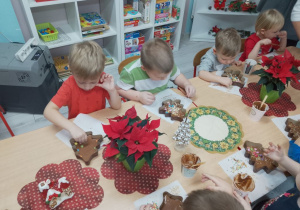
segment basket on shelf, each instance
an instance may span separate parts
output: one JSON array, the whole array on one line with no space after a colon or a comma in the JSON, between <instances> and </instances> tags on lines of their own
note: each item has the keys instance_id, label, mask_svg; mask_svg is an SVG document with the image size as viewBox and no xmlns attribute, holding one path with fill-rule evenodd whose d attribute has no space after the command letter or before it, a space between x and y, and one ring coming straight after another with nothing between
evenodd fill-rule
<instances>
[{"instance_id":1,"label":"basket on shelf","mask_svg":"<svg viewBox=\"0 0 300 210\"><path fill-rule=\"evenodd\" d=\"M53 41L58 39L58 32L56 28L50 23L46 22L48 23L45 23L37 24L36 27L39 35L42 40L46 42ZM51 34L51 32L48 34L44 35L39 31L44 29L50 29L48 30L53 31Z\"/></svg>"}]
</instances>

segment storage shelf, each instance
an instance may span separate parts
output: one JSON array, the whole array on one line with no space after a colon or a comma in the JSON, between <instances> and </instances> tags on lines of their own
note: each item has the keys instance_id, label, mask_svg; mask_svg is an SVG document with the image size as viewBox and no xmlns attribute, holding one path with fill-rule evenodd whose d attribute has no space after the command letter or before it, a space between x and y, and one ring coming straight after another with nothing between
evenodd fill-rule
<instances>
[{"instance_id":1,"label":"storage shelf","mask_svg":"<svg viewBox=\"0 0 300 210\"><path fill-rule=\"evenodd\" d=\"M213 8L211 10L203 8L199 10L197 10L198 15L199 14L203 14L214 15L235 15L242 16L240 15L247 16L258 16L259 13L240 12L232 12L228 10L227 11L221 10L217 10Z\"/></svg>"},{"instance_id":2,"label":"storage shelf","mask_svg":"<svg viewBox=\"0 0 300 210\"><path fill-rule=\"evenodd\" d=\"M46 6L58 4L70 3L71 2L76 2L76 0L57 0L49 1L41 2L37 2L34 0L28 0L29 4L31 8L36 7Z\"/></svg>"},{"instance_id":3,"label":"storage shelf","mask_svg":"<svg viewBox=\"0 0 300 210\"><path fill-rule=\"evenodd\" d=\"M40 43L43 44L47 45L49 48L50 49L65 46L80 42L81 40L81 39L78 35L78 33L74 32L70 25L66 24L67 25L59 25L59 27L57 26L55 26L53 27L60 28L62 31L63 29L64 35L65 35L70 39L66 40L56 40L49 42L43 42L40 38ZM57 35L60 36L60 35L61 34Z\"/></svg>"},{"instance_id":4,"label":"storage shelf","mask_svg":"<svg viewBox=\"0 0 300 210\"><path fill-rule=\"evenodd\" d=\"M117 33L111 26L110 29L106 31L103 31L103 34L91 36L89 37L83 37L84 40L91 40L103 38L117 35Z\"/></svg>"},{"instance_id":5,"label":"storage shelf","mask_svg":"<svg viewBox=\"0 0 300 210\"><path fill-rule=\"evenodd\" d=\"M170 18L170 20L166 22L159 23L155 23L154 25L155 27L159 26L166 25L174 23L180 22L180 20L177 20L173 18Z\"/></svg>"},{"instance_id":6,"label":"storage shelf","mask_svg":"<svg viewBox=\"0 0 300 210\"><path fill-rule=\"evenodd\" d=\"M130 32L137 31L150 28L153 27L153 23L152 25L151 23L145 24L141 21L140 21L139 25L135 27L133 27L125 28L124 31L126 33Z\"/></svg>"},{"instance_id":7,"label":"storage shelf","mask_svg":"<svg viewBox=\"0 0 300 210\"><path fill-rule=\"evenodd\" d=\"M215 42L215 37L210 35L207 33L199 33L201 34L192 35L190 36L190 40L193 41L200 41L211 42Z\"/></svg>"}]
</instances>

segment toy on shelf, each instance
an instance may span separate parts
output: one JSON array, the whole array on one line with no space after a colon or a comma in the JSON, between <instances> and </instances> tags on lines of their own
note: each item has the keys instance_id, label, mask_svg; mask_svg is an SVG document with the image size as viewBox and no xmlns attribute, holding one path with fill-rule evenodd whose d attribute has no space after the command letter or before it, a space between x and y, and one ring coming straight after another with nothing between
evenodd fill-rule
<instances>
[{"instance_id":1,"label":"toy on shelf","mask_svg":"<svg viewBox=\"0 0 300 210\"><path fill-rule=\"evenodd\" d=\"M138 32L133 32L125 34L125 58L128 58L134 56L140 55L140 52L145 41L145 36L139 32L137 31Z\"/></svg>"},{"instance_id":2,"label":"toy on shelf","mask_svg":"<svg viewBox=\"0 0 300 210\"><path fill-rule=\"evenodd\" d=\"M172 1L166 0L158 0L156 1L155 12L155 23L160 23L169 21L170 16L171 18L172 6Z\"/></svg>"},{"instance_id":3,"label":"toy on shelf","mask_svg":"<svg viewBox=\"0 0 300 210\"><path fill-rule=\"evenodd\" d=\"M174 137L173 135L173 140L175 140L176 141L175 148L178 151L182 151L189 143L191 136L190 131L190 127L189 122L190 122L188 118L184 118L182 122L180 124L177 131L176 130Z\"/></svg>"},{"instance_id":4,"label":"toy on shelf","mask_svg":"<svg viewBox=\"0 0 300 210\"><path fill-rule=\"evenodd\" d=\"M104 33L102 32L109 29L109 27L106 21L96 12L88 12L90 13L86 13L80 14L80 23L83 36L84 37L91 35L98 35Z\"/></svg>"},{"instance_id":5,"label":"toy on shelf","mask_svg":"<svg viewBox=\"0 0 300 210\"><path fill-rule=\"evenodd\" d=\"M173 44L171 42L171 38L175 31L175 26L169 25L163 25L165 26L161 26L155 27L154 33L154 37L156 38L160 38L167 42L173 50Z\"/></svg>"},{"instance_id":6,"label":"toy on shelf","mask_svg":"<svg viewBox=\"0 0 300 210\"><path fill-rule=\"evenodd\" d=\"M74 194L70 186L70 184L66 177L61 177L60 179L51 182L50 179L48 179L39 183L38 186L39 190L42 194L42 196L46 203L52 209L56 208L58 206L65 200L72 198Z\"/></svg>"},{"instance_id":7,"label":"toy on shelf","mask_svg":"<svg viewBox=\"0 0 300 210\"><path fill-rule=\"evenodd\" d=\"M218 28L216 24L215 26L213 26L211 30L209 30L208 34L213 36L217 36L216 35L220 30L222 30L222 28Z\"/></svg>"},{"instance_id":8,"label":"toy on shelf","mask_svg":"<svg viewBox=\"0 0 300 210\"><path fill-rule=\"evenodd\" d=\"M242 11L246 12L255 13L257 12L256 8L257 6L255 2L250 2L252 1L246 0L244 3L243 0L234 0L236 1L231 1L229 5L228 4L228 9L233 12L238 12Z\"/></svg>"},{"instance_id":9,"label":"toy on shelf","mask_svg":"<svg viewBox=\"0 0 300 210\"><path fill-rule=\"evenodd\" d=\"M225 6L226 0L214 0L214 8L217 10L224 10L225 8Z\"/></svg>"},{"instance_id":10,"label":"toy on shelf","mask_svg":"<svg viewBox=\"0 0 300 210\"><path fill-rule=\"evenodd\" d=\"M150 8L151 2L150 0L139 0L138 5L138 10L141 14L141 20L146 24L150 23L150 14L151 6Z\"/></svg>"},{"instance_id":11,"label":"toy on shelf","mask_svg":"<svg viewBox=\"0 0 300 210\"><path fill-rule=\"evenodd\" d=\"M138 13L138 11L134 9L132 5L128 4L124 5L124 16L127 16L128 14L131 15L137 15Z\"/></svg>"},{"instance_id":12,"label":"toy on shelf","mask_svg":"<svg viewBox=\"0 0 300 210\"><path fill-rule=\"evenodd\" d=\"M57 40L58 38L58 32L56 28L50 23L40 23L42 24L37 24L36 27L39 35L42 40L46 42L51 41Z\"/></svg>"},{"instance_id":13,"label":"toy on shelf","mask_svg":"<svg viewBox=\"0 0 300 210\"><path fill-rule=\"evenodd\" d=\"M180 8L178 6L174 5L173 4L172 11L172 18L176 19L177 20L181 19L180 18Z\"/></svg>"}]
</instances>

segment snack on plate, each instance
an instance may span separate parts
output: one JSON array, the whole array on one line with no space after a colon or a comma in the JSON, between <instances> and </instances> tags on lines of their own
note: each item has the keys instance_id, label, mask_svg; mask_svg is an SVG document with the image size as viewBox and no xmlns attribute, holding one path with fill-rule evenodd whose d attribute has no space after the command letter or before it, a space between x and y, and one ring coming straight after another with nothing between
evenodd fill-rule
<instances>
[{"instance_id":1,"label":"snack on plate","mask_svg":"<svg viewBox=\"0 0 300 210\"><path fill-rule=\"evenodd\" d=\"M183 198L181 196L177 196L173 195L168 192L164 192L163 195L163 201L160 207L160 210L183 210Z\"/></svg>"},{"instance_id":2,"label":"snack on plate","mask_svg":"<svg viewBox=\"0 0 300 210\"><path fill-rule=\"evenodd\" d=\"M52 209L56 208L58 206L65 200L69 199L73 197L74 193L71 188L69 181L67 181L66 177L61 177L61 178L52 182L48 179L39 183L38 186L39 190L42 194L42 196L46 203Z\"/></svg>"},{"instance_id":3,"label":"snack on plate","mask_svg":"<svg viewBox=\"0 0 300 210\"><path fill-rule=\"evenodd\" d=\"M172 120L182 121L185 116L186 112L186 110L184 109L182 104L179 103L182 101L178 100L175 100L173 101L169 99L167 100L162 102L162 106L159 109L159 113L161 114L165 114L166 117L171 117Z\"/></svg>"},{"instance_id":4,"label":"snack on plate","mask_svg":"<svg viewBox=\"0 0 300 210\"><path fill-rule=\"evenodd\" d=\"M287 119L285 125L286 123L285 131L289 132L288 133L288 137L292 138L292 140L297 140L300 136L300 121L297 121L290 118Z\"/></svg>"},{"instance_id":5,"label":"snack on plate","mask_svg":"<svg viewBox=\"0 0 300 210\"><path fill-rule=\"evenodd\" d=\"M98 150L103 139L102 135L92 135L92 132L86 132L87 136L87 141L83 143L76 142L75 139L72 138L70 141L71 144L76 156L78 159L82 159L85 163L87 165L89 165L92 158L98 156Z\"/></svg>"},{"instance_id":6,"label":"snack on plate","mask_svg":"<svg viewBox=\"0 0 300 210\"><path fill-rule=\"evenodd\" d=\"M245 83L244 84L245 80L242 73L240 71L236 70L226 69L222 75L222 77L229 77L232 81L232 85L237 86L241 88L244 87Z\"/></svg>"},{"instance_id":7,"label":"snack on plate","mask_svg":"<svg viewBox=\"0 0 300 210\"><path fill-rule=\"evenodd\" d=\"M260 171L262 169L267 173L269 173L278 167L278 163L275 161L263 155L263 149L262 144L252 142L248 141L245 141L244 145L245 151L245 157L249 158L249 164L253 165L254 166L253 171L256 172Z\"/></svg>"}]
</instances>

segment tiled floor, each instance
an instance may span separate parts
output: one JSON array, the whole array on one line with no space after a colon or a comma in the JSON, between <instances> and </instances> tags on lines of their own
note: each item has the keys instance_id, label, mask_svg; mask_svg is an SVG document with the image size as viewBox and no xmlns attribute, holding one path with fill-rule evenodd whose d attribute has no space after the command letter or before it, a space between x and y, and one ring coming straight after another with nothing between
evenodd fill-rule
<instances>
[{"instance_id":1,"label":"tiled floor","mask_svg":"<svg viewBox=\"0 0 300 210\"><path fill-rule=\"evenodd\" d=\"M174 56L175 62L183 74L188 78L192 78L193 74L193 59L195 54L202 49L209 47L213 45L213 43L201 42L190 42L188 35L187 37L182 38L179 51L174 52ZM15 134L16 135L22 134L27 132L41 128L52 124L42 116L44 115L23 113L7 112L4 116ZM112 74L114 76L115 80L119 79L119 75L117 69L117 65L112 65L105 67L105 72ZM0 121L0 140L2 140L11 137L9 133L1 120ZM68 113L68 109L65 107L60 110L63 115L67 117Z\"/></svg>"}]
</instances>

